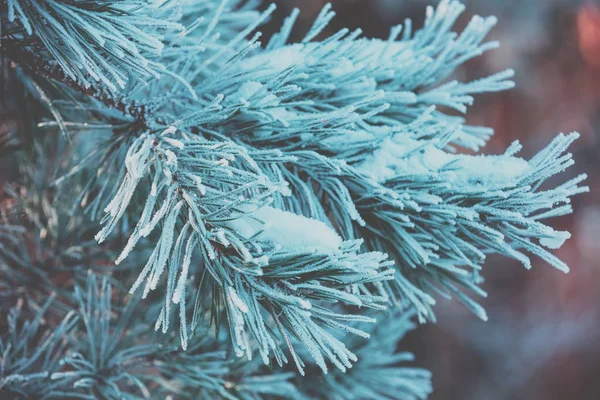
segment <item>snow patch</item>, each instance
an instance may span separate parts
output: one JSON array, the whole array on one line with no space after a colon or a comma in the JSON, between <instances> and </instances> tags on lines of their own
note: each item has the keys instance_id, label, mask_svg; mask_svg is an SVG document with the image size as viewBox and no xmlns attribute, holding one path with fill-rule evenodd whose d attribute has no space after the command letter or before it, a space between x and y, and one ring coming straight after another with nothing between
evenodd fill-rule
<instances>
[{"instance_id":1,"label":"snow patch","mask_svg":"<svg viewBox=\"0 0 600 400\"><path fill-rule=\"evenodd\" d=\"M294 65L304 65L308 46L301 44L292 44L274 50L262 52L247 59L243 66L243 70L254 70L266 66L282 71Z\"/></svg>"},{"instance_id":2,"label":"snow patch","mask_svg":"<svg viewBox=\"0 0 600 400\"><path fill-rule=\"evenodd\" d=\"M521 177L526 174L529 168L529 164L523 159L516 157L500 155L501 156L488 156L482 155L476 156L464 155L456 156L458 160L452 167L456 166L456 177L453 181L475 185L479 185L492 187L507 186L512 186L516 185Z\"/></svg>"},{"instance_id":3,"label":"snow patch","mask_svg":"<svg viewBox=\"0 0 600 400\"><path fill-rule=\"evenodd\" d=\"M540 244L550 249L559 249L564 243L571 235L567 232L560 232L564 234L548 238L542 238L539 240Z\"/></svg>"},{"instance_id":4,"label":"snow patch","mask_svg":"<svg viewBox=\"0 0 600 400\"><path fill-rule=\"evenodd\" d=\"M286 250L296 250L305 249L332 252L338 250L342 242L342 238L324 223L320 221L271 207L265 206L241 218L228 222L228 226L246 239L270 242Z\"/></svg>"},{"instance_id":5,"label":"snow patch","mask_svg":"<svg viewBox=\"0 0 600 400\"><path fill-rule=\"evenodd\" d=\"M494 188L504 186L513 186L529 171L529 165L526 160L516 157L504 155L495 156L450 154L438 148L433 144L399 136L394 138L387 138L383 140L379 148L357 166L358 170L373 177L377 181L382 182L400 175L419 175L437 173L443 174L448 180L456 185L479 186Z\"/></svg>"},{"instance_id":6,"label":"snow patch","mask_svg":"<svg viewBox=\"0 0 600 400\"><path fill-rule=\"evenodd\" d=\"M243 83L237 92L234 96L234 97L247 99L249 98L259 91L263 86L260 82L254 81L248 81L244 83Z\"/></svg>"}]
</instances>

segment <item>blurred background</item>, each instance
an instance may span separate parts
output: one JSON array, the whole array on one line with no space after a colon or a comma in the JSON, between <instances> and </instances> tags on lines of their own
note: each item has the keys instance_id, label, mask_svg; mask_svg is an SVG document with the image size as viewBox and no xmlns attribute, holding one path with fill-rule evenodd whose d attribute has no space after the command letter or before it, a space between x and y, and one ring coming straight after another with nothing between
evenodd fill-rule
<instances>
[{"instance_id":1,"label":"blurred background","mask_svg":"<svg viewBox=\"0 0 600 400\"><path fill-rule=\"evenodd\" d=\"M458 74L460 79L470 80L509 68L515 68L517 88L504 93L481 95L468 115L468 122L493 127L497 133L484 151L489 154L500 153L513 141L519 139L525 148L521 156L530 157L560 132L579 131L582 137L572 147L577 164L557 179L564 180L586 171L591 193L576 197L573 202L575 214L553 220L554 227L570 231L574 235L556 254L571 266L572 270L567 276L538 259L529 272L516 262L502 257L490 257L484 270L489 297L482 302L488 311L490 322L482 323L456 302L440 301L437 309L440 323L423 326L409 336L402 346L416 352L419 364L433 371L435 391L432 400L519 400L600 399L600 239L600 2L572 0L463 0L468 7L457 28L462 28L472 15L496 15L500 21L488 39L501 41L501 48L469 63ZM338 16L330 27L330 32L345 27L361 27L368 37L386 37L390 27L411 18L416 26L422 26L426 5L436 5L436 0L332 0ZM293 7L299 7L302 12L296 38L303 34L326 0L280 0L272 30Z\"/></svg>"}]
</instances>

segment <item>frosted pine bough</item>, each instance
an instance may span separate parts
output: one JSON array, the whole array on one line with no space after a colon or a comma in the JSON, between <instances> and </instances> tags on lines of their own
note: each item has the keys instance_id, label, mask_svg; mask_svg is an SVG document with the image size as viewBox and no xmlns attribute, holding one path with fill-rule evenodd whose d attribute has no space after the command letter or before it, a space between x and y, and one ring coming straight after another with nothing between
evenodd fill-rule
<instances>
[{"instance_id":1,"label":"frosted pine bough","mask_svg":"<svg viewBox=\"0 0 600 400\"><path fill-rule=\"evenodd\" d=\"M461 149L479 151L493 131L467 125L463 117L476 94L511 89L513 72L509 70L472 82L447 81L456 69L466 61L498 46L484 40L496 19L475 17L460 34L451 29L464 7L456 1L442 1L436 9L429 7L424 27L413 33L410 20L392 30L388 40L365 39L359 31L342 30L318 41L334 14L327 5L299 44L289 42L298 11L288 16L279 32L263 45L256 30L274 11L255 12L255 2L220 1L148 2L106 2L106 8L90 11L76 2L6 1L11 46L22 46L13 56L33 73L61 82L68 93L46 102L61 129L76 144L93 132L106 139L107 145L72 157L73 167L54 183L58 189L90 170L77 201L93 221L101 220L102 228L95 238L101 245L116 244L123 250L113 257L118 265L129 262L139 265L129 288L157 307L155 329L168 336L172 322L178 320L180 345L186 349L198 339L193 332L210 323L227 325L234 354L281 365L292 362L301 375L315 364L326 373L332 365L344 373L359 357L344 332L366 339L387 308L414 309L420 320L433 320L434 294L457 297L484 320L487 314L472 296L485 296L480 271L488 253L501 253L531 267L530 256L539 257L566 273L568 267L548 251L560 247L569 235L543 223L549 218L570 213L569 197L587 190L578 177L555 188L545 188L544 182L574 163L566 150L577 134L561 135L529 161L516 156L521 146L516 142L501 156L463 156ZM427 374L418 369L414 386L402 386L411 374L399 366L390 371L389 387L371 387L369 382L332 377L328 384L342 398L352 398L352 392L377 397L400 390L406 398L424 398L430 391ZM381 366L366 351L356 365ZM89 112L74 113L72 97ZM66 46L57 46L53 36L67 37ZM105 28L124 33L105 37ZM384 340L375 333L368 346ZM42 14L49 24L34 23ZM41 42L23 42L32 35Z\"/></svg>"}]
</instances>

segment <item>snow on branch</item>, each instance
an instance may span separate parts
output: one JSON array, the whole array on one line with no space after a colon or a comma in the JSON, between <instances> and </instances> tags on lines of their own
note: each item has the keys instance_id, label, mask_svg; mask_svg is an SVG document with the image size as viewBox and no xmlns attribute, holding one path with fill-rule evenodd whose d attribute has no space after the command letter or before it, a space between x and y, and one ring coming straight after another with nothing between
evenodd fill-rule
<instances>
[{"instance_id":1,"label":"snow on branch","mask_svg":"<svg viewBox=\"0 0 600 400\"><path fill-rule=\"evenodd\" d=\"M248 240L264 241L274 243L279 247L289 251L306 249L312 251L335 252L342 243L341 237L324 223L315 219L307 218L296 214L271 207L265 206L251 212L248 216L234 220L229 223L230 227Z\"/></svg>"},{"instance_id":2,"label":"snow on branch","mask_svg":"<svg viewBox=\"0 0 600 400\"><path fill-rule=\"evenodd\" d=\"M217 75L193 84L198 92L224 95L223 106L231 110L217 131L235 132L236 138L252 146L302 149L331 150L323 146L327 140L355 132L364 133L373 139L406 130L416 120L429 116L423 127L434 129L441 124L456 127L453 142L476 150L492 132L486 129L461 126L464 120L447 109L465 113L477 93L505 90L512 87L513 71L509 70L471 82L442 82L465 61L497 46L496 42L484 43L484 38L496 21L492 18L475 17L460 35L450 30L464 7L456 1L443 1L436 12L431 12L424 28L413 35L409 22L393 30L388 41L362 38L360 30L352 32L343 29L322 42L306 40L301 43L286 44L289 26L264 49L243 55L245 60L235 58L223 64ZM193 119L185 118L179 121L181 128L195 123ZM332 16L325 12L322 22L316 21L314 26L320 26ZM432 106L441 109L432 112Z\"/></svg>"},{"instance_id":3,"label":"snow on branch","mask_svg":"<svg viewBox=\"0 0 600 400\"><path fill-rule=\"evenodd\" d=\"M344 243L334 231L322 222L268 206L274 194L289 195L287 186L262 173L259 164L279 164L295 160L276 151L248 152L234 144L207 142L195 137L177 139L172 136L176 129L168 129L159 134L142 136L131 145L125 161L125 176L113 199L106 208L105 225L95 238L104 241L125 213L134 193L143 179L148 179L150 188L144 209L117 263L129 255L139 240L150 235L158 225L163 224L153 251L131 289L132 293L143 286L143 297L158 287L163 275L167 275L165 301L156 324L156 330L168 331L173 305L178 305L182 347L187 348L186 291L192 270L198 270L193 264L193 255L199 252L201 264L220 289L212 296L223 296L228 314L230 327L238 355L252 356L248 333L257 341L265 363L269 362L269 352L273 351L280 365L285 359L279 348L275 327L268 328L262 313L267 312L276 320L281 340L291 333L307 346L323 370L327 369L322 353L339 368L348 368L354 358L341 342L321 327L321 323L344 328L343 320L357 318L349 315L328 313L324 307L312 307L312 302L340 302L359 307L384 308L387 298L384 294L373 295L361 288L364 284L392 280L394 272L386 267L390 265L383 253L358 254L359 242ZM300 371L304 363L294 356ZM353 293L346 291L350 286L355 288Z\"/></svg>"},{"instance_id":4,"label":"snow on branch","mask_svg":"<svg viewBox=\"0 0 600 400\"><path fill-rule=\"evenodd\" d=\"M484 309L466 295L464 291L485 295L477 286L480 281L479 272L488 253L499 253L521 261L527 268L531 268L530 254L541 258L566 273L569 267L548 251L559 247L570 236L568 232L555 231L541 220L571 212L570 198L589 189L579 185L586 177L582 175L554 188L541 188L545 181L573 164L572 155L565 150L579 135L561 135L529 161L513 156L521 148L517 142L502 156L474 156L449 153L437 147L435 141L414 140L401 135L385 140L359 163L352 165L326 160L313 153L288 153L297 157L293 170L305 175L305 181L320 185L320 189L309 193L297 184L289 186L295 195L311 197L305 201L326 203L331 209L331 219L345 238L364 238L368 249L388 253L395 259L400 270L394 286L387 289L400 303L416 305L421 317L433 318L431 307L435 302L431 295L440 291L455 295L483 319L487 319ZM336 191L340 197L327 195Z\"/></svg>"}]
</instances>

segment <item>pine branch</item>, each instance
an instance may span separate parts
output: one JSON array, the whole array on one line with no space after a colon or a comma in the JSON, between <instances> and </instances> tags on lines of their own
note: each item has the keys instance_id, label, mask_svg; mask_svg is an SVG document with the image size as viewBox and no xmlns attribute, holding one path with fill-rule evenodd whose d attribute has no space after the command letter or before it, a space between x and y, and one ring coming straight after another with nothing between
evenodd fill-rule
<instances>
[{"instance_id":1,"label":"pine branch","mask_svg":"<svg viewBox=\"0 0 600 400\"><path fill-rule=\"evenodd\" d=\"M56 378L52 375L62 368L60 361L66 352L65 337L69 335L74 328L78 318L72 313L67 314L59 324L52 329L47 327L48 321L44 321L44 316L52 302L54 296L50 296L32 320L23 321L21 316L23 304L19 303L8 313L8 332L0 337L0 354L2 354L2 363L0 369L0 394L13 398L56 398L73 394L62 390L68 385L68 379Z\"/></svg>"},{"instance_id":2,"label":"pine branch","mask_svg":"<svg viewBox=\"0 0 600 400\"><path fill-rule=\"evenodd\" d=\"M237 356L252 355L248 333L257 341L263 359L267 364L271 350L280 365L287 361L279 348L276 330L288 344L288 331L307 346L323 370L327 369L322 352L339 368L346 369L354 358L339 340L321 328L321 324L345 328L339 321L354 320L360 317L331 313L324 308L312 307L312 301L337 301L356 306L382 308L387 298L359 292L359 285L392 279L384 254L375 253L357 254L358 243L341 244L341 240L334 232L325 237L327 226L305 218L266 207L268 197L286 187L275 183L258 168L257 161L264 163L286 162L277 151L249 153L232 144L204 142L196 137L181 141L167 137L176 130L168 130L154 137L142 137L132 144L126 161L127 175L109 206L104 228L96 237L101 242L106 238L125 211L136 188L149 171L153 175L150 193L136 227L117 262L127 257L141 237L148 236L162 220L164 225L153 252L130 292L144 285L143 298L158 287L161 276L167 272L165 303L155 327L166 333L169 327L171 303L179 304L182 346L187 347L186 289L191 260L196 249L201 253L205 268L218 287L211 297L223 297ZM263 316L264 311L276 319L278 326L268 329ZM325 232L314 238L301 239L302 231ZM299 371L304 365L289 346ZM346 287L355 287L355 294L346 293ZM298 231L290 234L289 228L298 224ZM239 168L252 167L253 174ZM151 211L159 204L159 210L152 216ZM347 327L351 333L361 333Z\"/></svg>"},{"instance_id":3,"label":"pine branch","mask_svg":"<svg viewBox=\"0 0 600 400\"><path fill-rule=\"evenodd\" d=\"M90 97L100 102L109 109L114 109L131 118L135 121L134 124L140 131L146 130L148 125L147 117L152 113L145 104L132 101L123 96L119 96L112 92L101 84L87 86L80 82L68 76L60 66L50 64L47 60L19 45L17 41L10 39L4 39L1 43L3 55L11 59L27 72L32 77L44 77L65 85L79 94Z\"/></svg>"},{"instance_id":4,"label":"pine branch","mask_svg":"<svg viewBox=\"0 0 600 400\"><path fill-rule=\"evenodd\" d=\"M442 1L437 9L428 8L424 27L413 33L410 20L392 30L388 41L361 38L361 31L342 30L321 41L315 41L335 15L327 5L300 43L288 43L298 12L294 11L264 48L254 30L271 16L274 6L258 13L255 2L210 0L145 4L133 1L67 2L60 0L9 0L0 12L7 34L2 39L2 51L34 78L43 77L69 88L61 95L35 87L57 121L38 125L38 129L69 126L99 137L97 144L78 136L51 144L51 133L31 141L36 160L21 160L21 164L45 177L31 180L34 207L26 207L40 247L20 245L13 227L0 227L0 266L9 284L30 280L43 258L27 256L47 245L54 264L41 266L46 276L70 260L75 271L116 260L119 281L144 300L147 312L139 312L137 297L121 310L109 280L88 275L86 289L60 295L66 304L77 303L81 322L67 331L57 324L69 351L57 351L53 363L43 370L21 368L31 379L31 392L37 392L37 379L51 379L54 391L68 396L117 398L150 394L234 398L290 397L391 398L424 399L431 391L429 373L397 364L413 357L395 350L411 322L395 314L377 325L366 309L383 310L394 300L402 312L413 307L420 320L433 319L434 294L455 295L484 320L486 311L469 296L483 293L480 272L487 253L502 253L529 266L532 254L567 272L569 267L550 253L570 236L543 223L545 219L571 212L570 197L583 192L584 175L548 189L545 182L574 163L567 149L577 135L559 136L530 161L515 157L521 146L516 142L501 156L460 155L460 148L478 150L492 133L490 129L465 125L464 116L476 94L511 89L512 69L471 82L446 81L462 63L498 46L483 41L496 19L475 17L460 34L451 30L465 7L455 1ZM320 387L306 387L290 373L274 373L267 366L274 360L280 366L292 360L300 374L316 375L336 367ZM95 221L104 212L96 239L107 248L82 243L93 224L83 219L85 213ZM134 122L116 128L114 109ZM147 330L148 320L157 317L154 330L162 332L158 340ZM210 341L202 328L211 322L218 337ZM259 361L233 360L222 349L230 349L234 356ZM64 174L50 184L45 179L59 171ZM24 342L38 341L38 335L26 333ZM93 101L78 103L81 94ZM178 335L169 328L179 322Z\"/></svg>"},{"instance_id":5,"label":"pine branch","mask_svg":"<svg viewBox=\"0 0 600 400\"><path fill-rule=\"evenodd\" d=\"M198 396L231 400L243 399L250 395L257 399L269 394L285 397L293 396L296 389L288 382L294 374L284 373L263 378L260 365L250 363L242 367L228 357L222 349L224 343L211 337L206 331L198 332L198 339L184 352L173 342L173 336L167 336L159 343L151 339L148 328L138 325L140 321L132 318L139 297L121 310L112 303L113 292L109 279L103 278L99 283L94 274L90 274L85 290L76 288L75 298L79 305L80 329L71 339L72 353L63 359L66 371L54 374L54 378L68 377L74 387L84 393L93 393L106 398L120 398L137 392L148 399L152 394L176 395L181 398L194 398ZM265 378L273 385L267 389L259 382Z\"/></svg>"},{"instance_id":6,"label":"pine branch","mask_svg":"<svg viewBox=\"0 0 600 400\"><path fill-rule=\"evenodd\" d=\"M464 294L463 290L485 295L477 286L479 266L487 253L495 252L517 259L530 269L530 259L520 249L542 258L557 268L567 272L566 265L532 240L551 250L559 246L571 235L542 224L540 220L570 212L569 198L589 189L579 186L584 174L554 189L539 191L540 187L545 180L572 165L571 155L564 153L577 134L561 135L529 162L512 156L520 147L516 142L504 156L465 156L444 153L434 145L401 137L385 143L360 165L353 167L343 162L324 158L315 153L289 152L296 157L292 173L305 172L304 178L309 185L317 186L320 191L306 191L306 185L290 187L297 196L311 197L299 203L310 202L329 205L334 222L346 238L367 237L367 248L392 254L401 268L395 286L388 289L401 302L415 305L422 316L432 318L433 299L429 293L437 293L439 287L448 294L454 294L482 318L486 318L483 309ZM388 177L379 182L374 179L382 168ZM500 174L497 168L505 168L506 174Z\"/></svg>"},{"instance_id":7,"label":"pine branch","mask_svg":"<svg viewBox=\"0 0 600 400\"><path fill-rule=\"evenodd\" d=\"M570 156L552 150L553 161L548 160L541 166L511 156L478 158L453 155L453 144L477 149L488 131L462 126L463 119L434 110L441 106L465 113L475 93L503 90L513 87L511 70L469 83L443 82L461 63L495 47L497 43L481 43L496 19L474 17L460 36L449 30L464 8L459 2L445 1L429 13L424 28L413 35L409 23L399 41L401 28L394 29L388 41L357 39L361 31L342 30L321 43L310 41L333 16L325 7L302 43L286 45L290 25L263 51L247 56L244 63L226 63L216 78L197 86L218 100L224 118L217 120L200 109L172 122L182 129L194 127L207 137L233 140L250 148L261 149L278 148L296 159L291 171L277 173L294 183L292 200L280 199L278 206L315 217L338 228L346 239L366 238L367 249L390 253L401 267L397 285L388 289L402 304L416 304L422 317L432 318L433 294L439 284L444 292L455 294L482 318L486 318L484 310L463 293L462 289L485 295L477 286L480 281L478 271L486 253L494 251L519 259L528 267L528 258L515 249L523 246L564 271L565 265L528 238L542 239L543 244L555 243L567 237L526 217L517 223L531 232L510 228L510 233L493 223L500 213L531 214L528 203L550 208L587 189L577 186L584 176L550 193L535 193L530 186L537 187L549 176L562 171L569 165ZM571 139L559 138L551 147L560 147L564 151ZM484 163L481 173L477 173L476 163ZM512 171L507 174L497 172L504 167ZM487 197L478 199L478 192L487 192ZM447 182L450 176L456 182L449 187ZM313 186L320 186L319 193L314 193ZM509 195L515 202L502 200Z\"/></svg>"},{"instance_id":8,"label":"pine branch","mask_svg":"<svg viewBox=\"0 0 600 400\"><path fill-rule=\"evenodd\" d=\"M415 360L412 353L398 351L401 341L408 332L416 327L411 321L415 313L392 312L385 316L374 326L357 326L370 332L371 338L367 340L358 337L352 338L350 345L356 351L359 361L355 367L345 373L335 371L323 377L319 376L319 371L314 371L305 379L296 379L295 383L308 399L316 399L333 398L343 400L378 399L422 400L427 398L433 391L430 371L406 365ZM313 379L322 379L323 381L316 386Z\"/></svg>"},{"instance_id":9,"label":"pine branch","mask_svg":"<svg viewBox=\"0 0 600 400\"><path fill-rule=\"evenodd\" d=\"M2 16L3 24L13 38L18 36L24 47L30 44L26 41L33 36L44 45L37 48L47 54L47 58L55 61L69 78L80 83L86 88L92 86L92 82L101 82L113 92L125 88L130 76L144 80L159 77L164 68L160 63L153 62L150 58L160 55L163 46L160 31L180 30L182 26L169 20L174 11L171 3L154 4L124 1L76 2L57 0L7 0L7 11Z\"/></svg>"}]
</instances>

